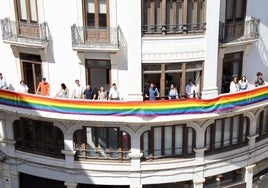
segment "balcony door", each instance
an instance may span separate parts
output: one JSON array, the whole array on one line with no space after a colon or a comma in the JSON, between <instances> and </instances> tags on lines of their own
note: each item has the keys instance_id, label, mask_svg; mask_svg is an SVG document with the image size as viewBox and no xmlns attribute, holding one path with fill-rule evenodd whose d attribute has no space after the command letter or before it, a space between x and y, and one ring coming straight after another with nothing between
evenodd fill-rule
<instances>
[{"instance_id":1,"label":"balcony door","mask_svg":"<svg viewBox=\"0 0 268 188\"><path fill-rule=\"evenodd\" d=\"M222 92L220 93L228 93L230 90L230 84L233 79L234 76L238 76L239 79L241 79L242 74L243 56L243 52L237 52L233 53L227 54L224 55L223 64L222 83L222 89L221 87Z\"/></svg>"},{"instance_id":2,"label":"balcony door","mask_svg":"<svg viewBox=\"0 0 268 188\"><path fill-rule=\"evenodd\" d=\"M100 43L103 42L109 42L110 35L109 28L109 1L107 0L83 0L84 14L84 25L86 28L85 37L87 41Z\"/></svg>"},{"instance_id":3,"label":"balcony door","mask_svg":"<svg viewBox=\"0 0 268 188\"><path fill-rule=\"evenodd\" d=\"M15 0L15 12L16 14L17 24L16 26L18 31L18 35L21 37L25 37L34 39L38 39L39 37L38 15L37 4L37 0Z\"/></svg>"},{"instance_id":4,"label":"balcony door","mask_svg":"<svg viewBox=\"0 0 268 188\"><path fill-rule=\"evenodd\" d=\"M34 94L39 82L41 81L42 75L42 70L41 57L38 55L24 54L20 54L21 61L22 67L22 78L28 86L29 87L29 91L27 92Z\"/></svg>"}]
</instances>

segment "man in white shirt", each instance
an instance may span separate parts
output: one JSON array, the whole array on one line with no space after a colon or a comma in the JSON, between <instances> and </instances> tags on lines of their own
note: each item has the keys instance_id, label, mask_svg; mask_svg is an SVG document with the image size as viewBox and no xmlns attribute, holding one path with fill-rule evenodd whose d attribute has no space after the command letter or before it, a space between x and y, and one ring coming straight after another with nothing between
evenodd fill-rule
<instances>
[{"instance_id":1,"label":"man in white shirt","mask_svg":"<svg viewBox=\"0 0 268 188\"><path fill-rule=\"evenodd\" d=\"M5 78L3 76L1 72L0 75L0 89L8 89L7 83Z\"/></svg>"},{"instance_id":2,"label":"man in white shirt","mask_svg":"<svg viewBox=\"0 0 268 188\"><path fill-rule=\"evenodd\" d=\"M111 89L110 87L109 96L109 100L120 100L119 92L115 83L113 83Z\"/></svg>"},{"instance_id":3,"label":"man in white shirt","mask_svg":"<svg viewBox=\"0 0 268 188\"><path fill-rule=\"evenodd\" d=\"M84 88L80 83L78 79L76 80L75 81L76 85L73 92L72 97L72 98L77 99L82 99L82 95L85 89Z\"/></svg>"},{"instance_id":4,"label":"man in white shirt","mask_svg":"<svg viewBox=\"0 0 268 188\"><path fill-rule=\"evenodd\" d=\"M193 79L189 79L189 81L187 85L186 86L186 90L185 88L186 92L186 97L189 98L194 98L196 93L196 87L192 80Z\"/></svg>"}]
</instances>

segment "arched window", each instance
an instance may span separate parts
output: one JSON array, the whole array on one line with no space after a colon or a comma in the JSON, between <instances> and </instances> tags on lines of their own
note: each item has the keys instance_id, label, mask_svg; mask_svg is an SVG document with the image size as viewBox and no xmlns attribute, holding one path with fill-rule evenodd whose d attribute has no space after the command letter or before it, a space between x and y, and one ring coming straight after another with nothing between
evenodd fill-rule
<instances>
[{"instance_id":1,"label":"arched window","mask_svg":"<svg viewBox=\"0 0 268 188\"><path fill-rule=\"evenodd\" d=\"M261 140L268 137L268 107L266 107L259 115L257 119L256 128L256 133L260 135L257 137L257 141Z\"/></svg>"},{"instance_id":2,"label":"arched window","mask_svg":"<svg viewBox=\"0 0 268 188\"><path fill-rule=\"evenodd\" d=\"M125 132L120 130L120 128L112 127L83 127L83 129L75 131L73 136L74 144L74 148L76 151L76 155L77 159L95 159L93 158L102 159L116 159L120 160L129 159L128 153L131 147L130 136Z\"/></svg>"},{"instance_id":3,"label":"arched window","mask_svg":"<svg viewBox=\"0 0 268 188\"><path fill-rule=\"evenodd\" d=\"M20 118L20 120L15 120L13 124L14 135L16 142L15 147L17 150L44 155L60 158L64 158L64 156L61 152L64 148L64 137L62 131L58 128L54 126L52 122L41 121L24 118Z\"/></svg>"},{"instance_id":4,"label":"arched window","mask_svg":"<svg viewBox=\"0 0 268 188\"><path fill-rule=\"evenodd\" d=\"M186 125L175 125L173 126L168 126L152 127L151 130L147 131L142 134L140 144L141 142L141 151L142 149L144 159L150 159L150 160L158 158L171 157L185 157L193 155L193 148L195 148L195 131L191 128L186 127Z\"/></svg>"},{"instance_id":5,"label":"arched window","mask_svg":"<svg viewBox=\"0 0 268 188\"><path fill-rule=\"evenodd\" d=\"M249 136L249 120L248 118L243 116L244 115L238 115L236 116L220 119L215 120L215 123L211 124L206 130L205 137L206 154L211 154L215 152L225 151L225 150L234 148L242 146L247 144L248 142L247 136Z\"/></svg>"}]
</instances>

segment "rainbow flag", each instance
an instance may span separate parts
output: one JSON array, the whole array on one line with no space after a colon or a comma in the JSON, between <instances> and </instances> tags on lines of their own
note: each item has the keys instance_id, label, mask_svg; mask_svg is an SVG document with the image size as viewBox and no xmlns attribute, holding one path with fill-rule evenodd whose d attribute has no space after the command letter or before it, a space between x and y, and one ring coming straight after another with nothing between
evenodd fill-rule
<instances>
[{"instance_id":1,"label":"rainbow flag","mask_svg":"<svg viewBox=\"0 0 268 188\"><path fill-rule=\"evenodd\" d=\"M59 99L30 94L23 94L8 90L0 90L0 109L8 111L8 107L12 107L23 110L25 109L39 112L41 111L55 113L75 115L112 116L123 117L125 116L142 117L169 116L174 115L198 114L217 113L222 113L237 109L258 103L268 102L268 86L262 86L254 89L233 93L221 95L212 99L189 99L167 100L145 101L108 101L86 100Z\"/></svg>"}]
</instances>

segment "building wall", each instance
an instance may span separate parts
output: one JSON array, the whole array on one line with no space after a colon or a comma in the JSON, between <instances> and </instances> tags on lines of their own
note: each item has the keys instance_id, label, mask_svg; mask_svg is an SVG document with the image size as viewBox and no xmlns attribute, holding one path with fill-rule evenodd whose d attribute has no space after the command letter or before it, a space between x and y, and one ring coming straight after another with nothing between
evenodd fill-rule
<instances>
[{"instance_id":1,"label":"building wall","mask_svg":"<svg viewBox=\"0 0 268 188\"><path fill-rule=\"evenodd\" d=\"M78 183L110 185L129 185L133 188L148 184L167 183L185 181L193 181L193 188L202 187L206 177L213 176L239 169L245 170L244 176L247 187L251 186L252 175L251 171L258 162L266 158L268 150L266 144L267 138L256 144L255 139L256 118L258 114L258 109L267 106L266 103L247 109L243 108L239 111L249 117L251 121L251 132L248 145L234 150L204 157L205 149L203 143L205 126L220 116L214 117L201 115L194 120L189 115L175 120L171 117L164 119L160 117L153 119L146 119L147 123L122 123L108 117L97 117L103 119L102 123L91 120L82 121L72 120L72 116L65 120L55 116L49 118L44 114L23 115L30 118L53 121L55 125L61 129L64 134L65 148L65 160L16 151L12 125L13 121L22 115L1 110L0 122L0 149L8 155L8 163L0 163L0 187L6 188L11 187L17 188L19 183L18 173L22 172L41 177L63 181L70 186ZM224 13L225 2L218 0L207 0L207 26L205 35L166 37L142 37L141 30L141 1L133 0L110 0L110 26L119 27L119 49L117 53L83 52L77 52L72 49L71 27L73 24L82 25L82 14L81 1L66 1L63 6L62 1L50 1L38 0L39 20L48 23L50 39L47 50L41 52L37 49L31 49L24 47L17 47L23 52L45 54L44 75L51 84L51 96L53 97L59 89L62 81L72 90L75 79L79 79L84 86L86 84L85 75L85 59L89 58L98 59L111 59L111 83L116 82L125 100L142 100L142 65L150 63L168 63L179 62L204 61L204 98L209 98L217 96L222 77L222 61L224 54L239 51L244 51L243 74L247 75L249 82L252 84L258 71L263 72L264 80L268 80L267 68L268 56L268 20L265 8L268 4L267 0L258 0L258 4L252 0L248 0L247 16L260 19L260 36L257 42L220 46L218 42L218 22L224 20ZM88 124L103 127L117 126L129 133L132 139L131 158L130 162L124 163L105 161L93 161L79 162L74 160L73 145L73 132L78 129ZM144 131L158 125L170 125L172 121L176 122L185 123L196 130L197 136L197 147L195 153L195 157L141 162L140 137ZM15 47L0 41L1 67L0 71L15 90L21 78L19 59L15 57L16 52ZM0 0L0 19L8 17L15 21L13 0ZM223 114L227 117L235 114Z\"/></svg>"}]
</instances>

